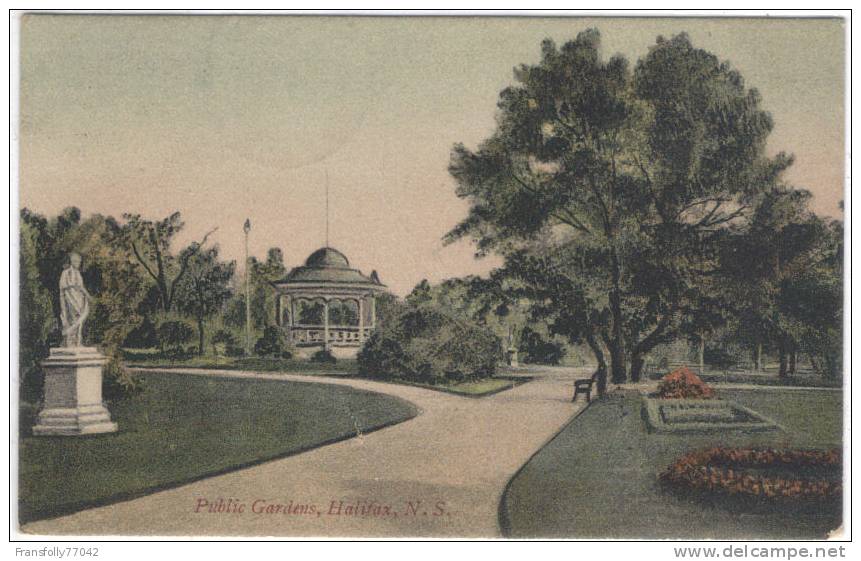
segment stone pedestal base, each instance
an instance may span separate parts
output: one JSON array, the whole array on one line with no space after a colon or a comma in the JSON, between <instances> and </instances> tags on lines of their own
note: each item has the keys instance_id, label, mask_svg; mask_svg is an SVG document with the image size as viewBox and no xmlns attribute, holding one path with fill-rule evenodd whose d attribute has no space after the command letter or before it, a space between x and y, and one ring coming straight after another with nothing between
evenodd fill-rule
<instances>
[{"instance_id":1,"label":"stone pedestal base","mask_svg":"<svg viewBox=\"0 0 861 561\"><path fill-rule=\"evenodd\" d=\"M116 423L111 421L110 414L102 401L102 368L107 359L94 347L62 347L51 349L49 357L42 362L45 376L44 391L44 403L33 429L33 435L82 435L115 432L118 428Z\"/></svg>"},{"instance_id":2,"label":"stone pedestal base","mask_svg":"<svg viewBox=\"0 0 861 561\"><path fill-rule=\"evenodd\" d=\"M516 348L509 348L507 352L507 362L509 366L515 367L519 367L518 352Z\"/></svg>"}]
</instances>

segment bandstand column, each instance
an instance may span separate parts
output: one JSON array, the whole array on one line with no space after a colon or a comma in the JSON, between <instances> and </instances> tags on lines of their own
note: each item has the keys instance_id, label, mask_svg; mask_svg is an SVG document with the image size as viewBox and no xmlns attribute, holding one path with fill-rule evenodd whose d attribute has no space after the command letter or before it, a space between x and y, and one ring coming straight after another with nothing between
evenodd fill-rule
<instances>
[{"instance_id":1,"label":"bandstand column","mask_svg":"<svg viewBox=\"0 0 861 561\"><path fill-rule=\"evenodd\" d=\"M376 328L376 323L375 302L376 300L375 295L371 295L370 306L371 317L370 326L372 328Z\"/></svg>"},{"instance_id":2,"label":"bandstand column","mask_svg":"<svg viewBox=\"0 0 861 561\"><path fill-rule=\"evenodd\" d=\"M364 303L365 295L361 295L358 299L358 316L359 338L360 342L365 340L364 333Z\"/></svg>"},{"instance_id":3,"label":"bandstand column","mask_svg":"<svg viewBox=\"0 0 861 561\"><path fill-rule=\"evenodd\" d=\"M324 298L324 350L329 351L329 300Z\"/></svg>"}]
</instances>

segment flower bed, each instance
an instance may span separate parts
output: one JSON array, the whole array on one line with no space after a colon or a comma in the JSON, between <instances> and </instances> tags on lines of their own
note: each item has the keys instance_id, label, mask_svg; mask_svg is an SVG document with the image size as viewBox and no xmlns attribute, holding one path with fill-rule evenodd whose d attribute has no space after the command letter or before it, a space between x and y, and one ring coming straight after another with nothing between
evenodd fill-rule
<instances>
[{"instance_id":1,"label":"flower bed","mask_svg":"<svg viewBox=\"0 0 861 561\"><path fill-rule=\"evenodd\" d=\"M657 397L667 399L710 399L714 397L714 390L699 378L699 377L686 367L682 367L663 377L658 387Z\"/></svg>"},{"instance_id":2,"label":"flower bed","mask_svg":"<svg viewBox=\"0 0 861 561\"><path fill-rule=\"evenodd\" d=\"M717 399L697 399L663 398L656 396L643 396L643 417L650 432L687 433L740 431L747 432L775 430L780 428L776 422L751 409L731 400Z\"/></svg>"},{"instance_id":3,"label":"flower bed","mask_svg":"<svg viewBox=\"0 0 861 561\"><path fill-rule=\"evenodd\" d=\"M842 455L840 450L787 450L732 448L713 448L687 454L677 460L658 476L661 482L675 489L698 494L755 500L760 503L805 503L817 505L822 503L839 501L842 496L842 483L841 479Z\"/></svg>"}]
</instances>

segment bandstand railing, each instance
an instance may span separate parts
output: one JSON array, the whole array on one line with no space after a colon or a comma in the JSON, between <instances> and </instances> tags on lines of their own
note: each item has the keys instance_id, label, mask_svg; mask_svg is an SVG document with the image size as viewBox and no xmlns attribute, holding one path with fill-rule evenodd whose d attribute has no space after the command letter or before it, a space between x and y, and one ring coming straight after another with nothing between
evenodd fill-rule
<instances>
[{"instance_id":1,"label":"bandstand railing","mask_svg":"<svg viewBox=\"0 0 861 561\"><path fill-rule=\"evenodd\" d=\"M370 327L348 326L336 326L330 325L328 328L328 344L338 346L360 346L367 338L374 329ZM325 326L308 325L297 325L289 328L290 333L293 343L300 346L305 345L320 345L325 343L325 336L327 329Z\"/></svg>"}]
</instances>

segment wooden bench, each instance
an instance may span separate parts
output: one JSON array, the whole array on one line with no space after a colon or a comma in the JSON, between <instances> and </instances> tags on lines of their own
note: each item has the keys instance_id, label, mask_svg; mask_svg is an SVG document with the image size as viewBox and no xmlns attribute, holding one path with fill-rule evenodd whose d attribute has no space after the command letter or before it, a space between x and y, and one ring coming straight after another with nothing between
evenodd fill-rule
<instances>
[{"instance_id":1,"label":"wooden bench","mask_svg":"<svg viewBox=\"0 0 861 561\"><path fill-rule=\"evenodd\" d=\"M589 379L576 380L574 383L575 391L571 402L575 402L579 394L585 394L587 401L587 403L591 401L591 394L593 385L596 383L601 371L597 370Z\"/></svg>"}]
</instances>

